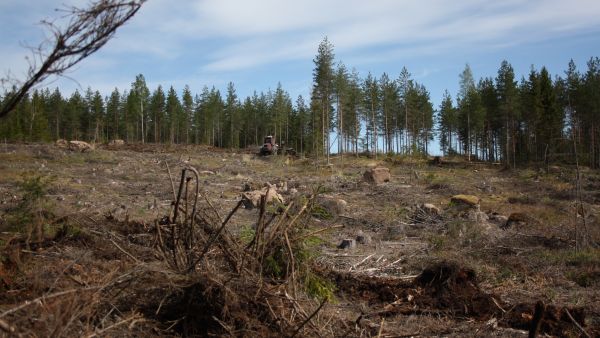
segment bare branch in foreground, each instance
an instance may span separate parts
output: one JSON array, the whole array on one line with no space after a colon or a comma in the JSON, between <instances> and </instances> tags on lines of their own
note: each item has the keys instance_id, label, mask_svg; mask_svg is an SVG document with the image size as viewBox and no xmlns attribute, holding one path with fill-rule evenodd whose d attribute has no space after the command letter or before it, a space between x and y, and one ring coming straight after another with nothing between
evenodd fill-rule
<instances>
[{"instance_id":1,"label":"bare branch in foreground","mask_svg":"<svg viewBox=\"0 0 600 338\"><path fill-rule=\"evenodd\" d=\"M33 58L30 58L30 65L24 82L20 83L9 78L1 79L2 84L11 84L15 87L6 97L0 108L0 119L14 109L32 87L44 81L50 76L61 76L69 69L104 46L114 35L117 29L124 24L137 13L146 0L98 0L91 3L89 7L84 9L72 7L63 10L67 13L64 17L68 19L67 27L61 27L54 23L43 19L42 24L46 26L52 36L48 41L43 42L37 47L33 49Z\"/></svg>"}]
</instances>

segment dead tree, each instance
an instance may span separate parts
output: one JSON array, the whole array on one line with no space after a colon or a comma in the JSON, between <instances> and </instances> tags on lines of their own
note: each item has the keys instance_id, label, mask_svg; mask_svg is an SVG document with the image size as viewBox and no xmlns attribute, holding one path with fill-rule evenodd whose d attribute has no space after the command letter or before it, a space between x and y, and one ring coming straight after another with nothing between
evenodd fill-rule
<instances>
[{"instance_id":1,"label":"dead tree","mask_svg":"<svg viewBox=\"0 0 600 338\"><path fill-rule=\"evenodd\" d=\"M69 69L104 46L114 35L117 29L124 24L137 13L146 0L98 0L91 3L88 8L69 7L59 10L65 13L63 17L67 22L66 27L62 27L52 21L46 20L40 22L51 32L51 38L43 42L37 47L32 48L33 57L29 59L29 66L25 81L19 81L9 77L1 79L2 85L9 85L13 87L0 107L0 118L6 115L15 108L31 88L51 76L61 76Z\"/></svg>"}]
</instances>

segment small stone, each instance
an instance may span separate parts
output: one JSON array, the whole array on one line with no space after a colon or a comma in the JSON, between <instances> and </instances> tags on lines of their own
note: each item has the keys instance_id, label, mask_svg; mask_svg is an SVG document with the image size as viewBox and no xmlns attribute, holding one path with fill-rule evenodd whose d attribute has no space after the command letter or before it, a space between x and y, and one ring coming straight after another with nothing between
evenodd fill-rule
<instances>
[{"instance_id":1,"label":"small stone","mask_svg":"<svg viewBox=\"0 0 600 338\"><path fill-rule=\"evenodd\" d=\"M439 215L441 214L441 210L437 207L434 205L430 203L424 203L421 208L428 214L431 215Z\"/></svg>"}]
</instances>

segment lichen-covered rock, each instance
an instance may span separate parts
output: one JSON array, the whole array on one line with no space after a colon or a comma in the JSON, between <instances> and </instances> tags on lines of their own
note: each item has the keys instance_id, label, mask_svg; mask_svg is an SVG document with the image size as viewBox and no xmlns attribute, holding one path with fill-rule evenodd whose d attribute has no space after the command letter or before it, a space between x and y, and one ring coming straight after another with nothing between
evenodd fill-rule
<instances>
[{"instance_id":1,"label":"lichen-covered rock","mask_svg":"<svg viewBox=\"0 0 600 338\"><path fill-rule=\"evenodd\" d=\"M472 195L466 195L460 194L458 195L453 195L451 199L451 203L461 206L465 206L473 208L478 208L479 205L481 200L479 197Z\"/></svg>"},{"instance_id":2,"label":"lichen-covered rock","mask_svg":"<svg viewBox=\"0 0 600 338\"><path fill-rule=\"evenodd\" d=\"M382 167L375 167L377 168L372 168L366 171L363 175L364 180L370 183L375 184L382 184L386 182L389 182L391 178L390 170L388 168Z\"/></svg>"},{"instance_id":3,"label":"lichen-covered rock","mask_svg":"<svg viewBox=\"0 0 600 338\"><path fill-rule=\"evenodd\" d=\"M69 142L64 139L58 139L55 143L56 146L60 148L68 148L69 144Z\"/></svg>"},{"instance_id":4,"label":"lichen-covered rock","mask_svg":"<svg viewBox=\"0 0 600 338\"><path fill-rule=\"evenodd\" d=\"M69 141L68 144L68 148L73 151L82 152L89 152L93 150L95 148L90 144L88 143L83 141L79 141L75 140L76 141Z\"/></svg>"},{"instance_id":5,"label":"lichen-covered rock","mask_svg":"<svg viewBox=\"0 0 600 338\"><path fill-rule=\"evenodd\" d=\"M331 196L323 195L318 198L318 203L325 208L328 212L334 216L343 215L346 210L348 204L345 200L341 199Z\"/></svg>"},{"instance_id":6,"label":"lichen-covered rock","mask_svg":"<svg viewBox=\"0 0 600 338\"><path fill-rule=\"evenodd\" d=\"M526 214L522 213L511 213L508 218L506 222L502 228L507 229L513 226L516 226L517 228L521 228L528 225L536 224L540 223L537 220L530 216Z\"/></svg>"}]
</instances>

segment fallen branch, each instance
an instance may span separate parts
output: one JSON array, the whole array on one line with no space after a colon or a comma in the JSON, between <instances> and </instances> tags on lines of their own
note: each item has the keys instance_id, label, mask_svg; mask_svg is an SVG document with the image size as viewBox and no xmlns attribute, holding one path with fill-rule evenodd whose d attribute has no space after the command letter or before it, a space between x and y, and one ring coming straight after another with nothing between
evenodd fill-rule
<instances>
[{"instance_id":1,"label":"fallen branch","mask_svg":"<svg viewBox=\"0 0 600 338\"><path fill-rule=\"evenodd\" d=\"M344 227L344 225L336 225L326 228L319 229L315 231L305 234L298 236L292 239L293 242L304 238L313 236L319 233L334 229Z\"/></svg>"},{"instance_id":2,"label":"fallen branch","mask_svg":"<svg viewBox=\"0 0 600 338\"><path fill-rule=\"evenodd\" d=\"M351 266L348 271L350 272L351 271L354 269L356 269L356 267L360 265L366 261L374 255L376 254L374 253L369 255L359 262L358 263Z\"/></svg>"},{"instance_id":3,"label":"fallen branch","mask_svg":"<svg viewBox=\"0 0 600 338\"><path fill-rule=\"evenodd\" d=\"M45 295L34 299L30 301L26 301L22 304L18 306L8 310L0 314L0 318L4 317L27 307L34 304L42 304L43 301L54 298L74 293L81 291L86 291L99 290L105 287L103 286L93 286L95 287L90 287L75 289L71 289L54 293L49 295Z\"/></svg>"},{"instance_id":4,"label":"fallen branch","mask_svg":"<svg viewBox=\"0 0 600 338\"><path fill-rule=\"evenodd\" d=\"M327 298L324 298L318 308L304 321L299 326L290 337L292 338L296 336L303 327L316 315L327 302Z\"/></svg>"},{"instance_id":5,"label":"fallen branch","mask_svg":"<svg viewBox=\"0 0 600 338\"><path fill-rule=\"evenodd\" d=\"M591 338L591 334L590 336L585 330L572 316L566 307L564 308L565 312L574 325L583 333L586 337Z\"/></svg>"},{"instance_id":6,"label":"fallen branch","mask_svg":"<svg viewBox=\"0 0 600 338\"><path fill-rule=\"evenodd\" d=\"M120 246L112 239L109 238L109 239L118 249L129 257L137 263L142 263L137 258L125 250Z\"/></svg>"},{"instance_id":7,"label":"fallen branch","mask_svg":"<svg viewBox=\"0 0 600 338\"><path fill-rule=\"evenodd\" d=\"M11 326L10 325L10 324L5 321L0 319L0 329L4 331L9 333L13 333L15 332L15 328Z\"/></svg>"},{"instance_id":8,"label":"fallen branch","mask_svg":"<svg viewBox=\"0 0 600 338\"><path fill-rule=\"evenodd\" d=\"M95 332L85 337L88 338L92 338L102 334L107 331L116 327L122 325L131 321L135 322L139 321L140 317L139 315L135 314L134 315L128 318L113 324L101 330ZM131 330L131 325L130 328Z\"/></svg>"}]
</instances>

